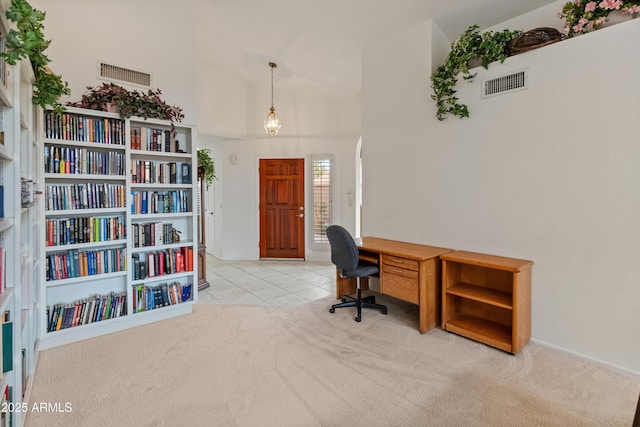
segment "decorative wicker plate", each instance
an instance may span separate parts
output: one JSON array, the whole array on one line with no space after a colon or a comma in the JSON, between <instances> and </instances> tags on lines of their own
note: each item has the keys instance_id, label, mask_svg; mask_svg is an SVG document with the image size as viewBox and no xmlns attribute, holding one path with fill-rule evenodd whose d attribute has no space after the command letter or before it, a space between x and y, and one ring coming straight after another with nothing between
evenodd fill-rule
<instances>
[{"instance_id":1,"label":"decorative wicker plate","mask_svg":"<svg viewBox=\"0 0 640 427\"><path fill-rule=\"evenodd\" d=\"M563 39L564 36L557 29L549 27L539 27L523 33L509 42L508 48L510 55L515 55L557 42Z\"/></svg>"}]
</instances>

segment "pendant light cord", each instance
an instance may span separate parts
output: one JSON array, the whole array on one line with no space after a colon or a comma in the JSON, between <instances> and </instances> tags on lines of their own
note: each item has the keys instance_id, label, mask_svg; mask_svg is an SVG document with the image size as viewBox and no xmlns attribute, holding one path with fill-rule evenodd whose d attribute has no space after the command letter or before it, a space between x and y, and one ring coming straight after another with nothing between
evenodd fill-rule
<instances>
[{"instance_id":1,"label":"pendant light cord","mask_svg":"<svg viewBox=\"0 0 640 427\"><path fill-rule=\"evenodd\" d=\"M271 71L271 107L273 110L274 104L273 100L274 98L274 93L273 74L273 70L275 66L275 64L274 63L270 63Z\"/></svg>"}]
</instances>

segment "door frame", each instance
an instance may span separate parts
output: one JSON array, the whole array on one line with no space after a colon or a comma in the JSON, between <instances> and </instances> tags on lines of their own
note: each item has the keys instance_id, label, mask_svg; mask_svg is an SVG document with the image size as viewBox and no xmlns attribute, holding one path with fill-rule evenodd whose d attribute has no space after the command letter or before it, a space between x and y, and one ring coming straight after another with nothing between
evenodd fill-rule
<instances>
[{"instance_id":1,"label":"door frame","mask_svg":"<svg viewBox=\"0 0 640 427\"><path fill-rule=\"evenodd\" d=\"M260 175L259 170L260 164L260 160L279 159L302 159L305 172L303 177L304 183L304 208L305 215L303 223L304 241L304 257L300 259L296 258L291 258L290 261L301 260L307 260L309 240L308 231L309 225L308 221L307 208L309 201L308 180L306 175L309 165L309 155L281 155L277 156L273 155L258 155L255 160L256 182L255 192L257 201L255 214L256 228L256 238L255 259L260 260L260 237L261 233L260 226Z\"/></svg>"}]
</instances>

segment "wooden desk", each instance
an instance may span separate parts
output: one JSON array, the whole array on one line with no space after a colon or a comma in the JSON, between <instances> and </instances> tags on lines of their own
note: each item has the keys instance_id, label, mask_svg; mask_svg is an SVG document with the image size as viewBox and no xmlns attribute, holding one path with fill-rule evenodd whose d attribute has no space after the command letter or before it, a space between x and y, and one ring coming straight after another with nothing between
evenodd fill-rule
<instances>
[{"instance_id":1,"label":"wooden desk","mask_svg":"<svg viewBox=\"0 0 640 427\"><path fill-rule=\"evenodd\" d=\"M356 240L359 250L361 259L372 262L376 262L380 267L380 292L415 304L419 305L419 331L424 333L440 324L440 301L441 297L440 264L439 256L454 251L451 249L441 248L372 237L364 237ZM356 279L345 279L336 274L336 299L355 293ZM361 288L368 289L368 281L362 278Z\"/></svg>"}]
</instances>

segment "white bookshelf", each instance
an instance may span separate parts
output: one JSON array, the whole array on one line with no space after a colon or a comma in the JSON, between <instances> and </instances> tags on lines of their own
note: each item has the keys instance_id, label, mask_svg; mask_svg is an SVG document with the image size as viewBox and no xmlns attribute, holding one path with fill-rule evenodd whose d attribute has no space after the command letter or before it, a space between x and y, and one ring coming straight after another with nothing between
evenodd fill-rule
<instances>
[{"instance_id":1,"label":"white bookshelf","mask_svg":"<svg viewBox=\"0 0 640 427\"><path fill-rule=\"evenodd\" d=\"M197 302L197 262L193 262L191 269L185 264L186 271L173 271L167 268L151 277L135 277L135 258L147 261L150 253L158 254L173 251L172 256L177 257L176 252L187 254L190 250L197 261L197 247L194 241L197 230L195 202L197 198L196 150L195 127L175 123L175 133L171 134L171 122L133 117L122 121L118 114L68 107L63 117L68 118L70 132L64 136L52 122L56 118L49 112L44 114L42 166L47 194L51 195L63 187L87 185L77 193L89 192L89 185L112 185L111 189L121 203L120 195L124 193L124 203L116 206L53 206L53 202L45 197L43 213L43 237L40 244L42 254L40 324L40 349L53 347L192 312L192 303ZM64 317L60 327L52 327L51 316L57 304L74 305L95 295L112 295L126 295L126 302L122 307L118 316L85 323L78 321L76 326L64 327ZM110 251L117 258L124 256L125 263L115 269L89 275L77 274L53 278L51 270L47 271L56 255L69 254L69 251L85 252L94 251ZM67 241L59 236L51 239L50 222L55 227L68 220L74 220L76 225L85 224L83 218L117 218L116 223L124 225L126 233L114 235L112 239L97 241ZM61 173L48 158L58 150L60 157L65 149L67 157L72 150L78 159L91 157L101 159L109 155L118 156L117 162L124 168L121 175L112 171L97 171L93 173ZM190 165L192 173L190 183L158 182L140 182L136 165L143 162L156 165L173 163ZM180 242L159 243L153 246L136 246L133 234L134 225L150 223L170 224L179 232ZM141 128L162 130L163 139L174 134L185 153L160 151L134 148L132 134ZM178 194L186 201L178 212L136 212L134 202L145 191L147 197ZM82 141L79 122L86 126L89 120L107 122L119 129L123 144ZM149 290L164 284L176 284L174 291L191 285L190 298L182 302L182 295L164 307L159 300L139 300L137 289L143 285ZM90 128L83 127L85 133Z\"/></svg>"},{"instance_id":2,"label":"white bookshelf","mask_svg":"<svg viewBox=\"0 0 640 427\"><path fill-rule=\"evenodd\" d=\"M0 221L0 244L6 256L6 262L3 266L5 287L0 294L0 314L9 313L12 340L10 348L5 336L0 352L4 358L11 351L12 369L3 373L0 379L0 393L4 393L7 387L11 387L11 402L19 407L28 401L31 383L35 369L39 344L40 286L40 263L37 255L41 238L39 222L40 199L31 194L23 204L21 189L22 180L32 183L31 188L36 188L43 183L38 169L37 150L39 108L32 106L34 75L29 60L23 60L16 65L0 64L0 129L3 133L3 142L0 146L0 183L3 187L3 200L4 214ZM11 26L5 18L6 3L0 3L0 33L6 37ZM24 424L24 413L15 412L4 415L12 425L19 426Z\"/></svg>"}]
</instances>

